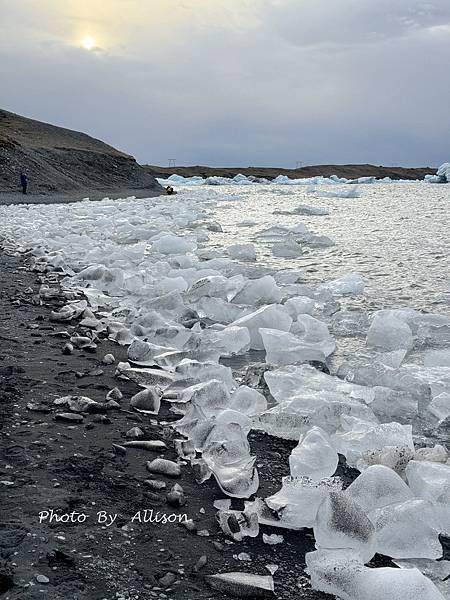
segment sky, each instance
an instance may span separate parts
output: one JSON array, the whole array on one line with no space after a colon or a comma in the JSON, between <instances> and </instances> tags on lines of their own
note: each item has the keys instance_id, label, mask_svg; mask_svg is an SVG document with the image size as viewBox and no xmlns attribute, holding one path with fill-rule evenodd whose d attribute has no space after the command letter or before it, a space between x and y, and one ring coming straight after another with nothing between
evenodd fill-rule
<instances>
[{"instance_id":1,"label":"sky","mask_svg":"<svg viewBox=\"0 0 450 600\"><path fill-rule=\"evenodd\" d=\"M0 0L0 108L93 135L136 157L142 163L166 165L172 157L178 165L253 166L295 167L297 162L309 164L371 163L387 165L436 166L450 159L450 0Z\"/></svg>"}]
</instances>

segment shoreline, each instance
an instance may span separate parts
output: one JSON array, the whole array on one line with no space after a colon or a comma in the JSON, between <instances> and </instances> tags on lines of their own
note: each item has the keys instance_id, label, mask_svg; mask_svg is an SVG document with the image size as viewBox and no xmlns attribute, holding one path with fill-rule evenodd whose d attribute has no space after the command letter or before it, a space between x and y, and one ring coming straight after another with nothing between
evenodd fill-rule
<instances>
[{"instance_id":1,"label":"shoreline","mask_svg":"<svg viewBox=\"0 0 450 600\"><path fill-rule=\"evenodd\" d=\"M115 189L95 190L90 189L66 193L68 192L54 192L46 194L34 193L31 191L24 196L21 191L14 192L0 191L0 205L37 204L58 204L73 203L81 201L85 198L89 198L90 201L99 201L107 197L114 200L128 198L126 197L134 196L138 199L158 197L165 194L153 190L113 188Z\"/></svg>"},{"instance_id":2,"label":"shoreline","mask_svg":"<svg viewBox=\"0 0 450 600\"><path fill-rule=\"evenodd\" d=\"M202 576L229 571L242 571L268 575L265 565L276 563L279 568L275 579L277 599L288 600L299 582L307 600L324 600L331 597L312 590L305 569L304 553L314 550L312 531L283 530L284 543L276 546L264 545L261 535L233 543L218 526L213 501L224 497L213 479L197 485L190 467L182 464L180 478L157 477L166 482L167 489L157 493L143 483L153 476L145 470L145 462L158 456L179 461L172 440L178 435L167 425L178 417L169 411L170 404L163 402L158 416L130 412L128 399L140 389L133 382L114 377L115 365L102 364L102 356L113 353L117 362L126 359L126 349L101 336L95 353L76 350L68 356L62 352L68 334L82 331L77 321L58 323L50 320L50 312L64 304L60 297L38 302L37 295L39 285L46 280L54 287L55 272L47 276L27 270L25 257L11 255L0 249L3 267L0 276L0 334L3 363L0 369L0 392L2 396L2 437L0 441L3 519L2 527L4 560L0 564L0 589L5 600L34 600L39 592L50 600L72 597L82 600L117 596L133 600L149 600L156 597L188 600L227 597L211 591ZM249 436L252 452L258 456L261 484L257 495L263 497L278 490L282 476L289 474L288 458L295 443L252 431ZM53 405L54 398L69 395L82 395L104 403L107 391L119 386L123 396L119 408L105 413L84 415L80 423L54 420L59 408ZM95 517L83 523L39 523L39 512L51 510L61 513L77 512L95 515L99 510L118 515L111 526L97 523ZM145 439L165 440L167 451L160 453L131 448L123 456L112 449L126 440L126 431L137 426L145 432ZM154 509L162 514L187 514L194 524L194 529L170 522L145 523L145 519L130 522L129 515ZM175 508L167 503L166 494L175 482L182 485L187 503ZM241 562L235 557L240 551L250 554L252 562ZM262 532L280 534L279 529L261 525ZM196 566L204 555L208 558L200 572ZM232 504L235 509L243 509L242 501L234 499ZM47 583L36 583L36 573L48 579Z\"/></svg>"},{"instance_id":3,"label":"shoreline","mask_svg":"<svg viewBox=\"0 0 450 600\"><path fill-rule=\"evenodd\" d=\"M232 178L238 174L271 180L282 174L292 179L318 177L329 177L333 175L351 180L363 177L374 177L381 179L388 177L394 180L424 179L426 175L435 175L438 167L391 167L366 164L350 164L346 165L314 165L291 169L271 167L213 167L197 165L192 166L163 167L155 165L143 165L147 172L156 178L166 178L174 173L186 177L199 176L206 178L214 176Z\"/></svg>"}]
</instances>

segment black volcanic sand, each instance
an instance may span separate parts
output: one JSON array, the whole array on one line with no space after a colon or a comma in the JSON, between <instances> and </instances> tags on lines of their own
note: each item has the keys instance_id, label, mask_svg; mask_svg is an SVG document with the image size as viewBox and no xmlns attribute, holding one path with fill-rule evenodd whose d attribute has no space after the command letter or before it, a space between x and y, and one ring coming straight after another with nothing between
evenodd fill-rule
<instances>
[{"instance_id":1,"label":"black volcanic sand","mask_svg":"<svg viewBox=\"0 0 450 600\"><path fill-rule=\"evenodd\" d=\"M27 271L22 258L3 253L0 280L0 401L2 435L0 443L0 488L2 512L0 518L0 596L6 600L50 599L55 600L99 600L109 598L129 600L166 599L208 599L225 597L209 588L203 580L204 575L221 572L240 571L269 575L265 565L275 564L279 567L274 576L276 598L282 600L295 597L314 600L331 597L311 590L304 562L305 553L315 548L311 529L298 532L261 526L259 536L236 543L226 538L215 520L214 500L224 498L213 478L200 486L195 481L189 465L183 465L181 477L173 481L163 476L169 487L176 482L184 488L187 504L179 509L168 505L164 491L156 496L143 483L145 479L158 477L146 472L146 461L160 456L177 461L172 441L176 435L166 423L177 418L164 402L157 418L128 411L130 397L140 389L133 383L114 377L115 365L107 366L101 362L105 354L113 353L117 361L126 359L126 349L101 338L94 354L76 349L72 355L63 355L62 350L69 333L83 329L74 322L61 324L50 321L50 312L63 304L63 299L40 302L36 292L46 276ZM253 431L248 438L256 457L261 483L258 495L265 498L279 489L282 476L289 474L288 457L295 444ZM67 395L85 395L100 402L104 401L107 392L117 386L122 392L121 409L108 411L105 422L98 422L98 415L85 415L80 425L54 421L55 414L66 410L52 405L55 398ZM125 456L115 454L111 445L125 442L125 432L137 425L146 433L145 439L163 439L169 448L161 454L129 448ZM194 521L198 532L207 531L209 536L199 535L177 524L130 522L134 514L145 509L167 514L185 514ZM84 523L39 523L39 512L52 509L59 515L74 511L89 515ZM119 515L110 528L97 523L97 510ZM262 532L283 534L284 543L272 546L262 543ZM341 466L346 486L356 473ZM240 561L233 557L242 552L250 554L251 562ZM206 565L196 571L195 567L201 556L208 558ZM232 508L243 509L243 501L234 499ZM49 583L38 583L36 575L47 576ZM374 564L387 564L380 556Z\"/></svg>"}]
</instances>

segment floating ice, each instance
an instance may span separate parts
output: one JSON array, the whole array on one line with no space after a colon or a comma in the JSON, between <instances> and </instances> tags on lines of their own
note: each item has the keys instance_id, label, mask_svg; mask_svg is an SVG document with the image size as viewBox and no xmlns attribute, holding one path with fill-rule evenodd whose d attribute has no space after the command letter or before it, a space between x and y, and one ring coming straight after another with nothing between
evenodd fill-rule
<instances>
[{"instance_id":1,"label":"floating ice","mask_svg":"<svg viewBox=\"0 0 450 600\"><path fill-rule=\"evenodd\" d=\"M256 261L256 254L255 245L248 243L250 244L236 244L232 245L227 248L227 253L231 258L243 261Z\"/></svg>"},{"instance_id":2,"label":"floating ice","mask_svg":"<svg viewBox=\"0 0 450 600\"><path fill-rule=\"evenodd\" d=\"M320 190L316 190L317 195L322 197L333 198L333 197L340 198L359 198L361 195L359 191L357 186L353 186L348 189L346 189L335 191ZM358 182L361 183L363 182Z\"/></svg>"},{"instance_id":3,"label":"floating ice","mask_svg":"<svg viewBox=\"0 0 450 600\"><path fill-rule=\"evenodd\" d=\"M336 296L349 295L358 295L362 294L364 290L365 282L361 274L354 272L356 273L350 273L339 278L328 282L322 285L322 288L329 290Z\"/></svg>"},{"instance_id":4,"label":"floating ice","mask_svg":"<svg viewBox=\"0 0 450 600\"><path fill-rule=\"evenodd\" d=\"M294 297L287 300L284 305L292 319L296 320L300 314L307 314L312 315L315 307L315 302L310 298L306 296L297 296L299 297Z\"/></svg>"},{"instance_id":5,"label":"floating ice","mask_svg":"<svg viewBox=\"0 0 450 600\"><path fill-rule=\"evenodd\" d=\"M412 332L408 324L398 319L388 311L380 311L375 314L367 335L367 345L372 346L386 352L394 351L402 349L411 350L414 344Z\"/></svg>"}]
</instances>

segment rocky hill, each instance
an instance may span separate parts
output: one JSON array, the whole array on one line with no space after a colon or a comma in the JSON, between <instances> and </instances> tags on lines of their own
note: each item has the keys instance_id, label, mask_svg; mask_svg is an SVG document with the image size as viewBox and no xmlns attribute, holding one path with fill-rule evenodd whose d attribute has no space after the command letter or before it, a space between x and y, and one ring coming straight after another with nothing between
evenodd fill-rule
<instances>
[{"instance_id":1,"label":"rocky hill","mask_svg":"<svg viewBox=\"0 0 450 600\"><path fill-rule=\"evenodd\" d=\"M139 165L134 158L86 134L55 126L21 116L4 110L0 110L0 193L18 191L20 171L26 173L29 179L29 194L84 193L98 190L115 192L120 190L135 191L142 195L148 191L153 195L163 191L150 172Z\"/></svg>"},{"instance_id":2,"label":"rocky hill","mask_svg":"<svg viewBox=\"0 0 450 600\"><path fill-rule=\"evenodd\" d=\"M368 164L351 164L349 165L319 165L307 166L296 169L289 169L266 167L218 167L196 166L174 167L163 167L151 165L144 165L148 172L156 177L164 178L174 173L185 177L198 176L207 177L218 176L231 178L240 173L247 176L254 176L260 178L273 179L281 174L293 179L298 178L308 178L318 176L329 176L334 175L349 179L355 179L361 177L375 177L380 178L389 177L393 179L424 179L425 175L432 175L436 174L436 168L427 167L417 168L376 166Z\"/></svg>"}]
</instances>

